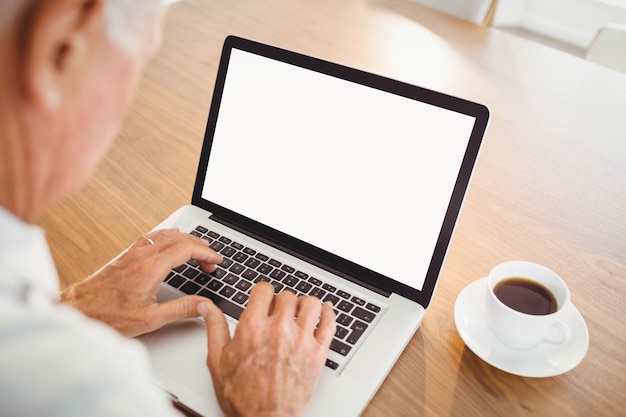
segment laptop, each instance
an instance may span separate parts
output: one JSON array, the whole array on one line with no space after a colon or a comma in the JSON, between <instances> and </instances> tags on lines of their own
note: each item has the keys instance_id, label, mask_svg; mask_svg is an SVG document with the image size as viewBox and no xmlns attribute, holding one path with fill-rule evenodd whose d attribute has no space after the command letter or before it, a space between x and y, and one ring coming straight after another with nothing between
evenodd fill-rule
<instances>
[{"instance_id":1,"label":"laptop","mask_svg":"<svg viewBox=\"0 0 626 417\"><path fill-rule=\"evenodd\" d=\"M209 114L191 204L180 208L154 229L174 227L206 239L225 259L214 273L204 274L193 260L172 270L160 287L158 298L163 302L185 294L200 294L213 300L225 312L232 333L246 304L251 286L260 281L270 282L277 292L290 291L332 301L337 315L337 329L318 387L308 408L307 416L360 416L419 326L432 299L490 116L486 106L406 83L232 35L225 39ZM193 415L222 416L205 363L207 344L204 323L199 319L187 319L140 337L151 357L155 383L171 394L176 405Z\"/></svg>"}]
</instances>

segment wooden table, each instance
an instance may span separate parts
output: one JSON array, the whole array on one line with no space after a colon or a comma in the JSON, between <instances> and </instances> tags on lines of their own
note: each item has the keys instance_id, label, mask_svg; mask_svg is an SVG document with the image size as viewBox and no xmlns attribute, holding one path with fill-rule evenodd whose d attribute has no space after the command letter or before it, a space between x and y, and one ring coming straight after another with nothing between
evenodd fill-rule
<instances>
[{"instance_id":1,"label":"wooden table","mask_svg":"<svg viewBox=\"0 0 626 417\"><path fill-rule=\"evenodd\" d=\"M64 285L92 273L190 198L222 41L229 33L251 38L484 103L491 108L492 119L435 297L421 326L363 416L469 416L516 415L573 416L626 415L626 81L626 76L493 29L486 29L398 0L192 0L172 6L167 22L162 50L148 66L122 133L89 185L78 195L51 208L42 220ZM454 301L461 290L500 262L517 259L538 262L558 272L570 286L573 301L585 319L590 333L590 349L580 366L560 376L538 379L515 376L491 367L466 348L456 330L453 317Z\"/></svg>"}]
</instances>

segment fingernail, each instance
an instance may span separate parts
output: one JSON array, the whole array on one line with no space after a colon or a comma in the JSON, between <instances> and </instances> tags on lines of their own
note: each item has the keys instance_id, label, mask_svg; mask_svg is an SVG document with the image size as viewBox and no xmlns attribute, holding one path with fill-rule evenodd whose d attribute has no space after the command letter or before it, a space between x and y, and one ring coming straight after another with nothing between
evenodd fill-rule
<instances>
[{"instance_id":1,"label":"fingernail","mask_svg":"<svg viewBox=\"0 0 626 417\"><path fill-rule=\"evenodd\" d=\"M202 302L198 305L197 309L198 313L203 317L204 317L209 313L210 307L209 303L207 302Z\"/></svg>"}]
</instances>

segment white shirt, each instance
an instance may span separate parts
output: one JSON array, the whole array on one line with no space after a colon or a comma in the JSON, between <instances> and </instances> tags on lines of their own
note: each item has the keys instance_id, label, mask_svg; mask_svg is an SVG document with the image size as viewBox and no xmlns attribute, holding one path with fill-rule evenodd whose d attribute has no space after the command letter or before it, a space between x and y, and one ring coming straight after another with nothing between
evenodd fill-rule
<instances>
[{"instance_id":1,"label":"white shirt","mask_svg":"<svg viewBox=\"0 0 626 417\"><path fill-rule=\"evenodd\" d=\"M150 382L150 371L148 355L138 341L125 339L109 327L85 316L73 308L57 303L58 291L58 277L42 229L24 223L0 207L0 414L7 417L38 416L54 417L167 416L181 416L172 406L167 396Z\"/></svg>"}]
</instances>

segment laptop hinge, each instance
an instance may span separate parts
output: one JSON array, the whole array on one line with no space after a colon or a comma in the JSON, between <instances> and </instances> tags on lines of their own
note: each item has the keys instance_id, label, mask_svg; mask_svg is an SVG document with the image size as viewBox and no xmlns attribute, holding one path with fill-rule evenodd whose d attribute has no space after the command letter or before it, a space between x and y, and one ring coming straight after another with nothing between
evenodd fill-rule
<instances>
[{"instance_id":1,"label":"laptop hinge","mask_svg":"<svg viewBox=\"0 0 626 417\"><path fill-rule=\"evenodd\" d=\"M365 288L376 293L384 296L388 298L391 294L391 292L378 288L367 282L356 278L348 274L336 269L302 253L296 251L264 237L246 228L240 226L234 223L214 215L210 215L209 219L233 229L286 253L313 265Z\"/></svg>"}]
</instances>

